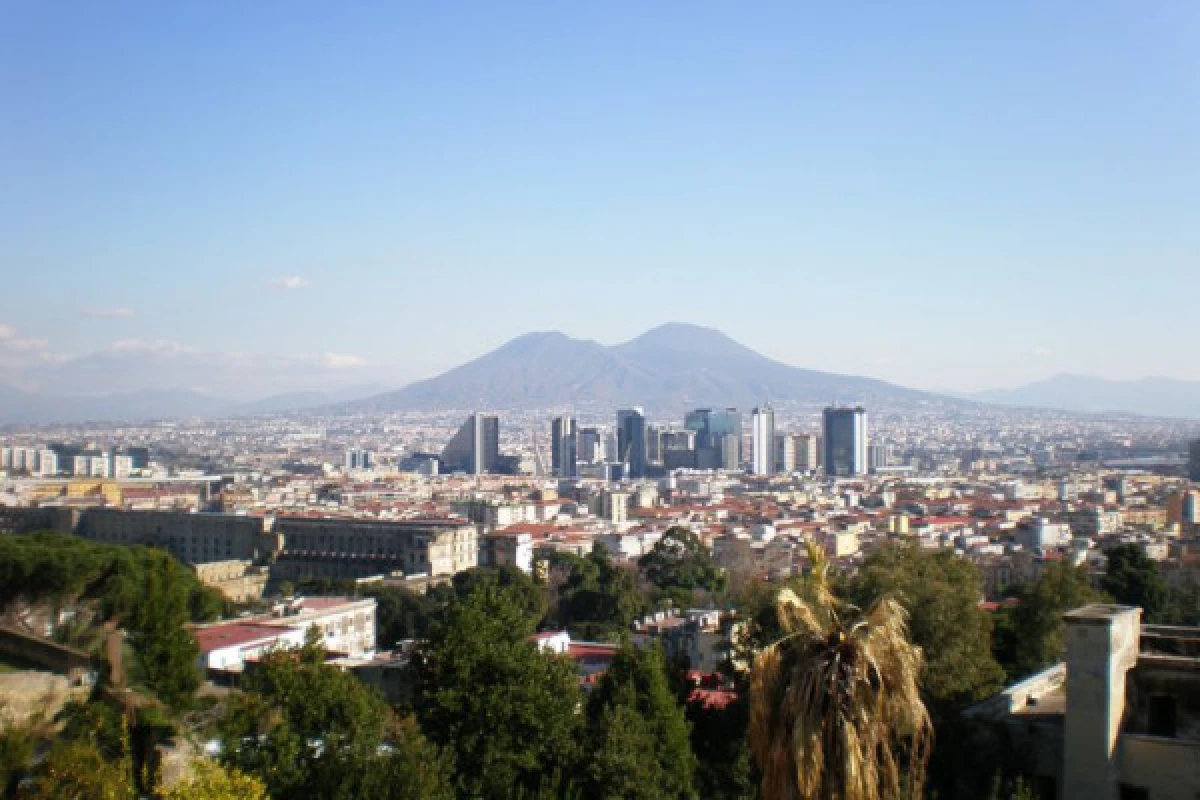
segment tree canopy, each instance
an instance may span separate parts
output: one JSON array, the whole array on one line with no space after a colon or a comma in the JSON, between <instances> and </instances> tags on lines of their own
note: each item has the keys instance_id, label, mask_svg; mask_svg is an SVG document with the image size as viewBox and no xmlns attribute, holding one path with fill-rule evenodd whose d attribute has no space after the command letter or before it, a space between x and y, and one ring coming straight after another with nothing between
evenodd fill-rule
<instances>
[{"instance_id":1,"label":"tree canopy","mask_svg":"<svg viewBox=\"0 0 1200 800\"><path fill-rule=\"evenodd\" d=\"M459 798L507 798L515 792L553 791L568 782L577 757L579 687L573 665L565 658L540 652L530 639L536 622L519 591L485 580L468 595L453 598L431 626L427 640L414 657L415 703L419 720L432 740L454 754L455 788Z\"/></svg>"},{"instance_id":2,"label":"tree canopy","mask_svg":"<svg viewBox=\"0 0 1200 800\"><path fill-rule=\"evenodd\" d=\"M639 590L636 571L612 563L605 547L597 545L585 558L566 557L571 566L567 579L559 589L558 615L556 621L559 626L568 629L576 638L591 639L616 639L629 630L632 623L650 607L647 600Z\"/></svg>"},{"instance_id":3,"label":"tree canopy","mask_svg":"<svg viewBox=\"0 0 1200 800\"><path fill-rule=\"evenodd\" d=\"M1011 613L1012 639L1012 651L1000 656L1012 679L1019 679L1060 660L1065 653L1065 622L1062 616L1066 611L1106 599L1105 595L1093 588L1090 575L1086 569L1066 562L1055 562L1047 567L1035 583L1020 594L1019 603Z\"/></svg>"},{"instance_id":4,"label":"tree canopy","mask_svg":"<svg viewBox=\"0 0 1200 800\"><path fill-rule=\"evenodd\" d=\"M1101 588L1121 604L1142 607L1145 622L1162 622L1171 600L1169 587L1159 572L1157 564L1149 558L1143 548L1135 544L1122 544L1106 550L1107 562L1106 571L1100 582Z\"/></svg>"},{"instance_id":5,"label":"tree canopy","mask_svg":"<svg viewBox=\"0 0 1200 800\"><path fill-rule=\"evenodd\" d=\"M1002 686L1004 672L993 656L991 645L992 623L990 616L978 607L983 594L977 568L948 550L928 551L912 545L882 548L867 559L858 575L849 585L850 598L860 607L868 607L881 597L890 594L898 600L908 613L908 629L911 640L922 648L926 661L922 686L934 702L954 706L981 699Z\"/></svg>"},{"instance_id":6,"label":"tree canopy","mask_svg":"<svg viewBox=\"0 0 1200 800\"><path fill-rule=\"evenodd\" d=\"M668 529L650 551L639 560L639 567L653 585L665 592L680 590L687 592L701 590L712 593L722 590L725 583L724 571L713 563L710 551L693 531L685 527L675 526Z\"/></svg>"},{"instance_id":7,"label":"tree canopy","mask_svg":"<svg viewBox=\"0 0 1200 800\"><path fill-rule=\"evenodd\" d=\"M349 674L324 663L324 652L313 635L301 650L271 652L244 678L245 693L234 697L220 727L224 764L263 780L273 800L345 800L449 798L448 764L413 726L397 722L382 698Z\"/></svg>"},{"instance_id":8,"label":"tree canopy","mask_svg":"<svg viewBox=\"0 0 1200 800\"><path fill-rule=\"evenodd\" d=\"M669 687L662 655L656 648L636 648L626 645L615 657L610 667L588 698L585 765L583 769L584 795L591 800L683 800L692 796L695 759L690 746L688 724Z\"/></svg>"}]
</instances>

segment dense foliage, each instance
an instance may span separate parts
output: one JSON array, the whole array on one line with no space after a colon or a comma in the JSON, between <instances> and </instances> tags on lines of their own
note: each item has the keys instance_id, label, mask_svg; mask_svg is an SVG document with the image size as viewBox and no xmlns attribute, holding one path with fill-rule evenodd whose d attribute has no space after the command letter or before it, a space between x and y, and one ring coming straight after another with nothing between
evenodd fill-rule
<instances>
[{"instance_id":1,"label":"dense foliage","mask_svg":"<svg viewBox=\"0 0 1200 800\"><path fill-rule=\"evenodd\" d=\"M692 605L696 592L715 593L721 590L725 584L724 571L714 564L709 550L694 532L686 528L676 526L668 529L650 551L639 560L639 567L649 581L663 593L672 599L675 606L686 608Z\"/></svg>"},{"instance_id":2,"label":"dense foliage","mask_svg":"<svg viewBox=\"0 0 1200 800\"><path fill-rule=\"evenodd\" d=\"M1135 544L1127 544L1114 547L1106 551L1107 563L1106 571L1099 585L1118 603L1141 607L1143 611L1143 621L1149 623L1162 622L1170 601L1170 591L1166 582L1160 574L1156 563L1147 556L1143 548Z\"/></svg>"},{"instance_id":3,"label":"dense foliage","mask_svg":"<svg viewBox=\"0 0 1200 800\"><path fill-rule=\"evenodd\" d=\"M520 590L491 581L480 581L466 596L452 598L443 614L431 624L427 642L419 649L413 664L418 718L430 737L453 754L456 771L455 788L459 798L507 798L515 792L553 791L569 781L578 754L579 694L573 665L566 658L543 653L529 640L536 623Z\"/></svg>"},{"instance_id":4,"label":"dense foliage","mask_svg":"<svg viewBox=\"0 0 1200 800\"><path fill-rule=\"evenodd\" d=\"M631 624L650 607L649 601L639 589L637 573L633 570L613 563L604 547L598 545L588 556L581 558L566 556L559 557L570 569L558 592L556 626L570 631L573 637L588 640L615 640L629 630Z\"/></svg>"},{"instance_id":5,"label":"dense foliage","mask_svg":"<svg viewBox=\"0 0 1200 800\"><path fill-rule=\"evenodd\" d=\"M992 622L990 616L978 607L983 594L978 572L973 565L949 551L925 551L915 545L883 548L867 559L856 579L849 584L849 595L858 606L866 608L885 595L893 595L908 612L908 629L913 642L923 649L926 662L922 686L928 698L937 705L955 706L981 699L997 690L1003 684L1004 672L993 656L991 646Z\"/></svg>"},{"instance_id":6,"label":"dense foliage","mask_svg":"<svg viewBox=\"0 0 1200 800\"><path fill-rule=\"evenodd\" d=\"M450 797L447 765L442 757L411 724L395 719L382 698L349 674L324 663L325 654L312 635L302 650L270 653L245 677L244 694L236 695L220 725L223 759L227 765L264 781L272 800L399 800L444 799Z\"/></svg>"},{"instance_id":7,"label":"dense foliage","mask_svg":"<svg viewBox=\"0 0 1200 800\"><path fill-rule=\"evenodd\" d=\"M587 729L584 734L585 756L582 783L588 800L684 800L692 796L695 758L691 750L688 724L669 687L662 655L656 648L634 648L627 645L619 653L587 700Z\"/></svg>"}]
</instances>

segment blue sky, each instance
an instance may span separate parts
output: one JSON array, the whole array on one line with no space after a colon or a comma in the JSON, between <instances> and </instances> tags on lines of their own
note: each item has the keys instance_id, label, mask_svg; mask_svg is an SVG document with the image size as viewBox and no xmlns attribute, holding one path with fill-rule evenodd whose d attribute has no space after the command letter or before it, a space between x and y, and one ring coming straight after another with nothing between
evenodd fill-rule
<instances>
[{"instance_id":1,"label":"blue sky","mask_svg":"<svg viewBox=\"0 0 1200 800\"><path fill-rule=\"evenodd\" d=\"M1013 385L1066 370L1125 379L1157 374L1200 380L1194 309L1200 288L1200 9L1196 2L789 3L49 3L15 0L0 9L0 383L67 391L123 382L251 393L374 382L396 384L454 365L525 331L554 329L612 344L669 319L712 325L772 357L810 368L866 374L924 388L974 389Z\"/></svg>"}]
</instances>

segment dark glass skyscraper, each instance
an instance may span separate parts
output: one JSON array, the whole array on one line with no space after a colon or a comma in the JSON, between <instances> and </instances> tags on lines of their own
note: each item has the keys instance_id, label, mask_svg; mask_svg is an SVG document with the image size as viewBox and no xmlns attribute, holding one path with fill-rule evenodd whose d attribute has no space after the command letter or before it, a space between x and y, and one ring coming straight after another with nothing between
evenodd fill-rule
<instances>
[{"instance_id":1,"label":"dark glass skyscraper","mask_svg":"<svg viewBox=\"0 0 1200 800\"><path fill-rule=\"evenodd\" d=\"M722 410L702 408L685 414L684 427L696 433L695 445L697 466L701 468L714 469L736 470L740 464L742 431L741 416L735 407Z\"/></svg>"},{"instance_id":2,"label":"dark glass skyscraper","mask_svg":"<svg viewBox=\"0 0 1200 800\"><path fill-rule=\"evenodd\" d=\"M617 461L629 465L629 477L640 478L646 475L646 419L642 408L636 407L632 409L618 410L617 415Z\"/></svg>"},{"instance_id":3,"label":"dark glass skyscraper","mask_svg":"<svg viewBox=\"0 0 1200 800\"><path fill-rule=\"evenodd\" d=\"M568 415L553 418L552 425L552 470L554 475L560 477L575 477L577 473L578 447L577 427L575 418Z\"/></svg>"},{"instance_id":4,"label":"dark glass skyscraper","mask_svg":"<svg viewBox=\"0 0 1200 800\"><path fill-rule=\"evenodd\" d=\"M824 440L824 464L826 475L832 477L844 477L865 475L868 470L868 446L867 413L863 407L850 408L826 408L823 416Z\"/></svg>"}]
</instances>

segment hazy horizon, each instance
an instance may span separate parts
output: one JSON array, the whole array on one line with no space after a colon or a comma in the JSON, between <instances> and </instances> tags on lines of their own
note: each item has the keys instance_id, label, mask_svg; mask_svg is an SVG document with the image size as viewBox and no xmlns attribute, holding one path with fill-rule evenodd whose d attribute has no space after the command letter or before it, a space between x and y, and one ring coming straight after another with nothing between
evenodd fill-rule
<instances>
[{"instance_id":1,"label":"hazy horizon","mask_svg":"<svg viewBox=\"0 0 1200 800\"><path fill-rule=\"evenodd\" d=\"M1200 381L1186 299L1200 294L1200 6L1186 2L978 7L936 2L862 9L771 4L756 7L607 5L555 8L518 4L364 8L135 2L112 7L16 3L0 8L0 213L0 384L51 394L181 388L241 398L373 384L397 387L459 365L529 331L554 330L611 346L673 319L712 327L770 358L808 369L874 377L912 388L960 392L1020 386L1064 372L1123 380L1155 376Z\"/></svg>"}]
</instances>

